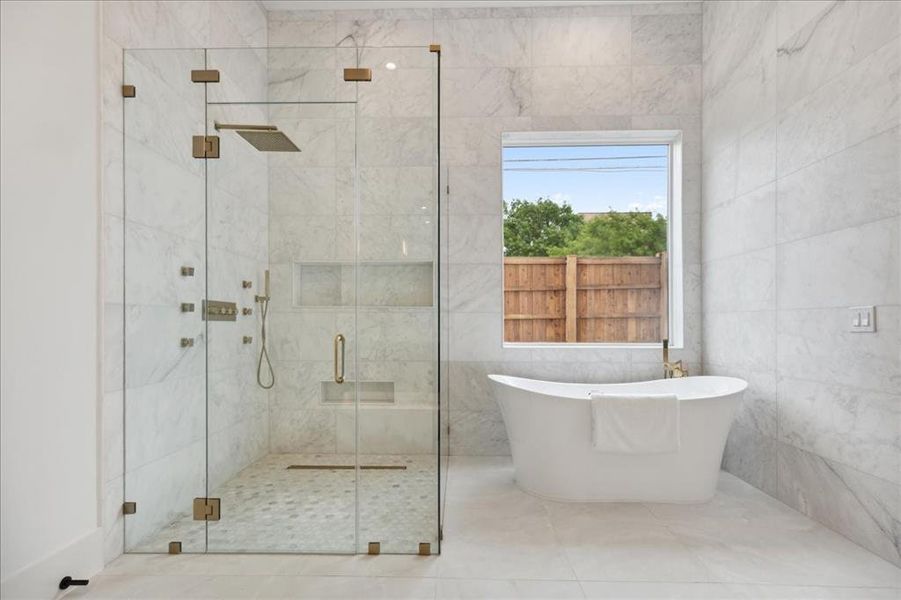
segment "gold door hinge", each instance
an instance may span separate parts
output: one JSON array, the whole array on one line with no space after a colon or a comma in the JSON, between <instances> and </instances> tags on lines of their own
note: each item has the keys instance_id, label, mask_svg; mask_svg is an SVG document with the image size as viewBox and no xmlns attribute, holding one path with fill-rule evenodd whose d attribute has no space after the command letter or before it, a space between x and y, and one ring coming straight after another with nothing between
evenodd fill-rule
<instances>
[{"instance_id":1,"label":"gold door hinge","mask_svg":"<svg viewBox=\"0 0 901 600\"><path fill-rule=\"evenodd\" d=\"M372 80L372 71L368 68L344 68L344 80L347 81L368 82Z\"/></svg>"},{"instance_id":2,"label":"gold door hinge","mask_svg":"<svg viewBox=\"0 0 901 600\"><path fill-rule=\"evenodd\" d=\"M168 546L168 554L180 554L182 551L182 542L178 541L171 541Z\"/></svg>"},{"instance_id":3,"label":"gold door hinge","mask_svg":"<svg viewBox=\"0 0 901 600\"><path fill-rule=\"evenodd\" d=\"M136 502L124 502L122 508L123 514L128 515L136 513Z\"/></svg>"},{"instance_id":4,"label":"gold door hinge","mask_svg":"<svg viewBox=\"0 0 901 600\"><path fill-rule=\"evenodd\" d=\"M431 556L431 547L430 543L424 542L420 542L418 548L418 554L421 556Z\"/></svg>"},{"instance_id":5,"label":"gold door hinge","mask_svg":"<svg viewBox=\"0 0 901 600\"><path fill-rule=\"evenodd\" d=\"M199 83L218 83L220 80L220 71L213 69L208 69L204 70L191 70L191 81Z\"/></svg>"},{"instance_id":6,"label":"gold door hinge","mask_svg":"<svg viewBox=\"0 0 901 600\"><path fill-rule=\"evenodd\" d=\"M193 502L193 520L216 521L220 520L220 512L221 500L218 498L195 498Z\"/></svg>"},{"instance_id":7,"label":"gold door hinge","mask_svg":"<svg viewBox=\"0 0 901 600\"><path fill-rule=\"evenodd\" d=\"M430 44L429 47L429 51L433 53L439 53L441 52L441 48L440 44Z\"/></svg>"},{"instance_id":8,"label":"gold door hinge","mask_svg":"<svg viewBox=\"0 0 901 600\"><path fill-rule=\"evenodd\" d=\"M126 98L134 98L136 95L136 87L133 85L122 85L122 96Z\"/></svg>"},{"instance_id":9,"label":"gold door hinge","mask_svg":"<svg viewBox=\"0 0 901 600\"><path fill-rule=\"evenodd\" d=\"M380 555L380 542L368 542L368 555Z\"/></svg>"},{"instance_id":10,"label":"gold door hinge","mask_svg":"<svg viewBox=\"0 0 901 600\"><path fill-rule=\"evenodd\" d=\"M219 136L192 136L192 154L194 158L219 158Z\"/></svg>"}]
</instances>

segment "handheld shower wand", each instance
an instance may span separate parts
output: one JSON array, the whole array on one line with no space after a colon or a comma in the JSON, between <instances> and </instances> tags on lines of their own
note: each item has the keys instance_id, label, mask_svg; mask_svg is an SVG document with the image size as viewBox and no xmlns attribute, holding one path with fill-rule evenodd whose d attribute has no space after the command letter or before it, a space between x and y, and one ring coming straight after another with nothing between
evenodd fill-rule
<instances>
[{"instance_id":1,"label":"handheld shower wand","mask_svg":"<svg viewBox=\"0 0 901 600\"><path fill-rule=\"evenodd\" d=\"M268 312L270 297L270 271L267 269L264 276L264 295L259 295L255 296L255 300L261 304L261 350L258 363L257 376L258 385L264 389L270 389L274 386L275 380L274 372L267 348L267 340L266 323ZM262 372L264 359L269 373L269 384L264 384L262 380Z\"/></svg>"}]
</instances>

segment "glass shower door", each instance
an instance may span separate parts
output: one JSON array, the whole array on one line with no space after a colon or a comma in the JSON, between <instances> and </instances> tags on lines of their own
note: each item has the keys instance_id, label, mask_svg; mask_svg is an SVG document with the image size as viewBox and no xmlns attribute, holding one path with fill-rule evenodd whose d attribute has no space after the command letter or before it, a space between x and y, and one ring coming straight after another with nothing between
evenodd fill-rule
<instances>
[{"instance_id":1,"label":"glass shower door","mask_svg":"<svg viewBox=\"0 0 901 600\"><path fill-rule=\"evenodd\" d=\"M427 47L357 48L359 66L372 69L372 81L357 84L357 148L359 189L357 209L357 353L358 387L359 523L358 552L369 552L375 543L380 553L431 554L439 551L438 512L438 221L437 185L438 83L438 55Z\"/></svg>"},{"instance_id":2,"label":"glass shower door","mask_svg":"<svg viewBox=\"0 0 901 600\"><path fill-rule=\"evenodd\" d=\"M233 303L236 314L231 321L209 320L208 457L209 496L220 501L220 520L207 521L209 552L344 553L355 552L357 503L355 382L353 355L355 335L354 217L355 119L353 103L338 103L336 49L290 48L261 50L208 50L208 64L220 71L220 83L208 84L207 131L219 137L219 158L207 162L209 300Z\"/></svg>"},{"instance_id":3,"label":"glass shower door","mask_svg":"<svg viewBox=\"0 0 901 600\"><path fill-rule=\"evenodd\" d=\"M204 161L191 157L191 137L204 131L204 87L190 81L190 70L204 68L203 50L129 50L124 53L123 83L127 86L123 91L123 170L124 196L121 218L110 221L115 225L107 234L111 240L121 240L124 255L122 300L114 299L120 320L106 324L109 331L122 330L124 346L123 366L125 547L126 552L205 552L205 523L189 519L193 498L206 494L206 455L205 334L199 311L189 311L205 298L205 236Z\"/></svg>"}]
</instances>

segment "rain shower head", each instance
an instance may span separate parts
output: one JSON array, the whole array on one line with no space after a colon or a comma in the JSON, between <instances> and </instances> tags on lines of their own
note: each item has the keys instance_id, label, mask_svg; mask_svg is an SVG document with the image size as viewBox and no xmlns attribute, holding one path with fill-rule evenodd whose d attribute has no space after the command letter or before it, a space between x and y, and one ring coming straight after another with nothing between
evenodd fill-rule
<instances>
[{"instance_id":1,"label":"rain shower head","mask_svg":"<svg viewBox=\"0 0 901 600\"><path fill-rule=\"evenodd\" d=\"M215 130L233 130L258 150L264 152L300 152L300 150L285 134L277 129L277 127L269 125L255 125L225 124L215 123Z\"/></svg>"}]
</instances>

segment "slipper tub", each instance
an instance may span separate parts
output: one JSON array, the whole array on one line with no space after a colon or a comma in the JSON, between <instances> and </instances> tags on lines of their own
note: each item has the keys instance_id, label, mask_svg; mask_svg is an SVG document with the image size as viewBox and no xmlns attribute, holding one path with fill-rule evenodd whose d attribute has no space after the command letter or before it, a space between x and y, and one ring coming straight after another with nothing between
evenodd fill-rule
<instances>
[{"instance_id":1,"label":"slipper tub","mask_svg":"<svg viewBox=\"0 0 901 600\"><path fill-rule=\"evenodd\" d=\"M587 502L627 502L704 503L714 496L726 439L747 382L731 377L699 376L620 384L557 383L500 375L489 375L501 409L511 448L517 485L529 493L552 500ZM592 443L589 393L593 391L630 394L675 394L680 402L679 429L681 442L678 452L660 454L624 454L598 452Z\"/></svg>"}]
</instances>

